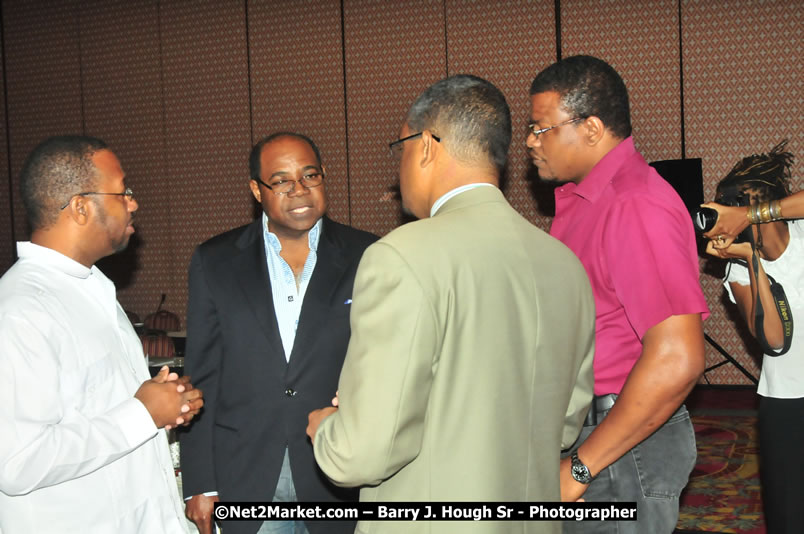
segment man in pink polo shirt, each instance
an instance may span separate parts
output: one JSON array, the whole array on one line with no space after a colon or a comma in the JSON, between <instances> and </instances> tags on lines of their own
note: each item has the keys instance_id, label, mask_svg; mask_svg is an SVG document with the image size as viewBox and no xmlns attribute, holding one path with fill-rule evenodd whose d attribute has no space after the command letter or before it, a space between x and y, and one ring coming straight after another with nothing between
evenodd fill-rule
<instances>
[{"instance_id":1,"label":"man in pink polo shirt","mask_svg":"<svg viewBox=\"0 0 804 534\"><path fill-rule=\"evenodd\" d=\"M702 320L709 314L699 282L695 237L689 214L675 191L649 166L635 148L631 130L627 90L619 74L604 61L588 56L575 56L561 60L539 73L531 85L531 122L526 145L542 180L565 182L555 190L556 212L550 233L572 249L584 265L592 285L596 303L595 398L580 437L560 466L562 499L572 501L582 497L587 501L637 501L639 521L615 523L566 522L564 532L672 533L678 519L678 498L696 461L695 437L688 413L682 403L705 369Z\"/></svg>"}]
</instances>

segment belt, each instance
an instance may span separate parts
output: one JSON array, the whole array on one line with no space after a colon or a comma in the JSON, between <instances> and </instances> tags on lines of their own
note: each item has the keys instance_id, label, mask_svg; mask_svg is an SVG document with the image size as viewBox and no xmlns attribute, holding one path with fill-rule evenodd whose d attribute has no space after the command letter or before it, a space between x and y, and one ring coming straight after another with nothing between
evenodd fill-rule
<instances>
[{"instance_id":1,"label":"belt","mask_svg":"<svg viewBox=\"0 0 804 534\"><path fill-rule=\"evenodd\" d=\"M607 395L594 396L588 413L582 426L595 426L601 422L608 412L613 406L618 396L617 394L605 394Z\"/></svg>"}]
</instances>

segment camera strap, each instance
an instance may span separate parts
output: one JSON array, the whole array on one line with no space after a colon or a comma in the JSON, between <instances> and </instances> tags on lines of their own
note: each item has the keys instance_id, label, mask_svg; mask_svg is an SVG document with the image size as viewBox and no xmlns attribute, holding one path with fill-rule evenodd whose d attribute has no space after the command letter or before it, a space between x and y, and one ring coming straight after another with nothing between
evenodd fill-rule
<instances>
[{"instance_id":1,"label":"camera strap","mask_svg":"<svg viewBox=\"0 0 804 534\"><path fill-rule=\"evenodd\" d=\"M757 290L756 302L754 307L755 327L755 336L761 346L764 353L769 356L774 357L780 356L789 351L792 342L793 328L793 317L782 285L775 281L775 279L766 272L766 275L770 283L770 290L780 319L782 323L782 327L784 339L783 346L779 351L774 350L768 343L764 334L764 312L760 297L759 290ZM758 255L752 239L751 243L753 251L751 268L752 266L754 273L754 278L759 285L759 264Z\"/></svg>"}]
</instances>

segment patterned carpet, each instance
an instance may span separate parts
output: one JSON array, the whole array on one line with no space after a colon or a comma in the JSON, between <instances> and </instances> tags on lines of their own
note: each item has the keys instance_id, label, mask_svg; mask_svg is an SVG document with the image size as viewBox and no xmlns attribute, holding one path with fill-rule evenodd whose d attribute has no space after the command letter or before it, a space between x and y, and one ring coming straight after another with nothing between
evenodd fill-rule
<instances>
[{"instance_id":1,"label":"patterned carpet","mask_svg":"<svg viewBox=\"0 0 804 534\"><path fill-rule=\"evenodd\" d=\"M750 534L765 534L758 471L756 416L726 413L719 415L692 415L698 447L698 462L691 476L689 484L682 495L680 515L677 532L708 532Z\"/></svg>"}]
</instances>

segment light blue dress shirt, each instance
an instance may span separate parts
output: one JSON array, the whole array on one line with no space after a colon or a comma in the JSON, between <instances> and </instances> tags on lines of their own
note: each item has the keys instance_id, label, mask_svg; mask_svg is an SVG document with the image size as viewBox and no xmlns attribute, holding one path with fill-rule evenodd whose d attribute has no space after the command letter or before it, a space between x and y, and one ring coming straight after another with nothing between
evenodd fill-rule
<instances>
[{"instance_id":1,"label":"light blue dress shirt","mask_svg":"<svg viewBox=\"0 0 804 534\"><path fill-rule=\"evenodd\" d=\"M322 225L322 219L318 220L308 233L309 253L302 271L298 284L292 270L288 264L280 255L282 246L277 236L270 231L270 224L267 215L263 214L264 245L275 312L286 360L289 361L293 346L304 296L317 261L317 251Z\"/></svg>"}]
</instances>

